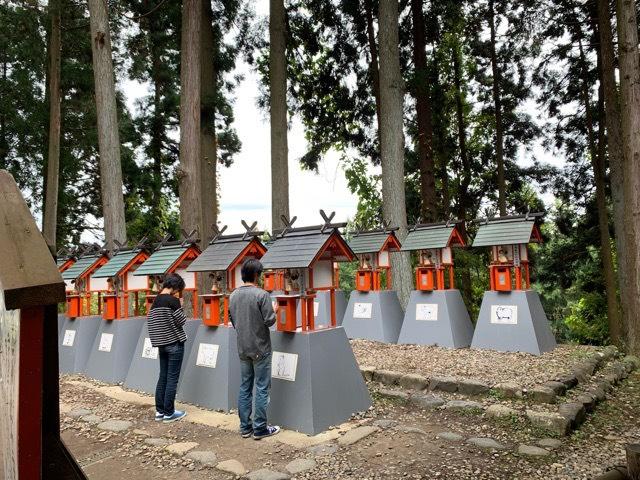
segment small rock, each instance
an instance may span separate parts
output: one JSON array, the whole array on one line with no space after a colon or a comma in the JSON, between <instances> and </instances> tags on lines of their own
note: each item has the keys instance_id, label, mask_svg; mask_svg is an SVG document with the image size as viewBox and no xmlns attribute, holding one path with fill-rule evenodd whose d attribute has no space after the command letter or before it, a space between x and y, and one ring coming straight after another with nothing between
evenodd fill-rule
<instances>
[{"instance_id":1,"label":"small rock","mask_svg":"<svg viewBox=\"0 0 640 480\"><path fill-rule=\"evenodd\" d=\"M292 461L287 464L285 468L288 472L294 475L298 474L311 469L315 468L316 462L312 459L300 458Z\"/></svg>"},{"instance_id":2,"label":"small rock","mask_svg":"<svg viewBox=\"0 0 640 480\"><path fill-rule=\"evenodd\" d=\"M521 444L518 448L518 453L522 455L535 456L546 456L551 453L547 450L539 447Z\"/></svg>"},{"instance_id":3,"label":"small rock","mask_svg":"<svg viewBox=\"0 0 640 480\"><path fill-rule=\"evenodd\" d=\"M78 418L89 415L93 413L91 410L84 408L75 408L67 413L67 417L68 416L72 418Z\"/></svg>"},{"instance_id":4,"label":"small rock","mask_svg":"<svg viewBox=\"0 0 640 480\"><path fill-rule=\"evenodd\" d=\"M402 373L394 371L386 370L376 370L373 375L373 380L374 380L385 385L394 385L398 384L399 380L402 375Z\"/></svg>"},{"instance_id":5,"label":"small rock","mask_svg":"<svg viewBox=\"0 0 640 480\"><path fill-rule=\"evenodd\" d=\"M532 399L534 402L543 403L555 403L556 399L556 395L553 389L545 386L535 386L528 391L528 397Z\"/></svg>"},{"instance_id":6,"label":"small rock","mask_svg":"<svg viewBox=\"0 0 640 480\"><path fill-rule=\"evenodd\" d=\"M376 371L374 367L370 366L364 366L360 368L361 373L365 381L372 381L374 377L375 371Z\"/></svg>"},{"instance_id":7,"label":"small rock","mask_svg":"<svg viewBox=\"0 0 640 480\"><path fill-rule=\"evenodd\" d=\"M597 387L601 389L606 393L606 392L610 392L613 388L613 387L612 383L605 379L601 379L596 381L596 383Z\"/></svg>"},{"instance_id":8,"label":"small rock","mask_svg":"<svg viewBox=\"0 0 640 480\"><path fill-rule=\"evenodd\" d=\"M406 374L401 376L398 382L401 387L408 389L417 390L422 390L426 389L429 384L429 379L424 376L416 374Z\"/></svg>"},{"instance_id":9,"label":"small rock","mask_svg":"<svg viewBox=\"0 0 640 480\"><path fill-rule=\"evenodd\" d=\"M151 437L151 433L145 430L139 429L134 429L133 432L136 435Z\"/></svg>"},{"instance_id":10,"label":"small rock","mask_svg":"<svg viewBox=\"0 0 640 480\"><path fill-rule=\"evenodd\" d=\"M187 458L193 460L202 464L203 465L211 467L215 466L218 462L217 461L217 457L215 453L210 451L190 451L184 456Z\"/></svg>"},{"instance_id":11,"label":"small rock","mask_svg":"<svg viewBox=\"0 0 640 480\"><path fill-rule=\"evenodd\" d=\"M407 426L401 426L403 425L395 427L395 430L405 433L414 433L422 435L427 435L427 432L419 428L415 427Z\"/></svg>"},{"instance_id":12,"label":"small rock","mask_svg":"<svg viewBox=\"0 0 640 480\"><path fill-rule=\"evenodd\" d=\"M289 480L290 476L284 473L267 469L261 469L248 473L246 477L250 480Z\"/></svg>"},{"instance_id":13,"label":"small rock","mask_svg":"<svg viewBox=\"0 0 640 480\"><path fill-rule=\"evenodd\" d=\"M586 383L592 374L589 367L580 366L574 370L573 375L578 379L579 383Z\"/></svg>"},{"instance_id":14,"label":"small rock","mask_svg":"<svg viewBox=\"0 0 640 480\"><path fill-rule=\"evenodd\" d=\"M410 396L409 401L414 404L420 407L428 409L433 409L442 406L445 402L442 398L432 394L415 394Z\"/></svg>"},{"instance_id":15,"label":"small rock","mask_svg":"<svg viewBox=\"0 0 640 480\"><path fill-rule=\"evenodd\" d=\"M167 446L166 450L174 454L179 455L183 455L194 448L198 446L199 444L195 442L177 442L179 443L174 443Z\"/></svg>"},{"instance_id":16,"label":"small rock","mask_svg":"<svg viewBox=\"0 0 640 480\"><path fill-rule=\"evenodd\" d=\"M453 432L441 432L437 434L436 438L444 440L449 441L455 442L463 440L463 436Z\"/></svg>"},{"instance_id":17,"label":"small rock","mask_svg":"<svg viewBox=\"0 0 640 480\"><path fill-rule=\"evenodd\" d=\"M378 394L385 397L398 400L402 400L407 401L409 398L409 393L404 391L398 390L383 389L379 389Z\"/></svg>"},{"instance_id":18,"label":"small rock","mask_svg":"<svg viewBox=\"0 0 640 480\"><path fill-rule=\"evenodd\" d=\"M463 379L458 382L458 392L462 394L469 395L481 395L486 394L490 390L489 386L485 383L478 380L472 379Z\"/></svg>"},{"instance_id":19,"label":"small rock","mask_svg":"<svg viewBox=\"0 0 640 480\"><path fill-rule=\"evenodd\" d=\"M569 374L558 378L559 382L563 383L566 387L568 389L574 388L578 383L578 381L577 377L573 374Z\"/></svg>"},{"instance_id":20,"label":"small rock","mask_svg":"<svg viewBox=\"0 0 640 480\"><path fill-rule=\"evenodd\" d=\"M243 464L237 460L232 459L217 463L216 468L219 470L239 476L244 475L247 471Z\"/></svg>"},{"instance_id":21,"label":"small rock","mask_svg":"<svg viewBox=\"0 0 640 480\"><path fill-rule=\"evenodd\" d=\"M544 429L559 435L566 435L570 429L570 421L557 413L543 412L531 410L527 410L526 415L529 420L535 427Z\"/></svg>"},{"instance_id":22,"label":"small rock","mask_svg":"<svg viewBox=\"0 0 640 480\"><path fill-rule=\"evenodd\" d=\"M172 441L165 438L148 438L143 441L147 444L154 446L164 446L169 445L173 442Z\"/></svg>"},{"instance_id":23,"label":"small rock","mask_svg":"<svg viewBox=\"0 0 640 480\"><path fill-rule=\"evenodd\" d=\"M561 396L565 394L567 390L567 388L565 384L561 382L557 381L548 381L543 384L543 386L547 387L552 389L556 395Z\"/></svg>"},{"instance_id":24,"label":"small rock","mask_svg":"<svg viewBox=\"0 0 640 480\"><path fill-rule=\"evenodd\" d=\"M344 435L338 439L338 445L351 445L363 439L377 431L377 428L372 426L361 426L348 431Z\"/></svg>"},{"instance_id":25,"label":"small rock","mask_svg":"<svg viewBox=\"0 0 640 480\"><path fill-rule=\"evenodd\" d=\"M560 415L570 420L571 424L575 428L582 424L586 418L586 414L585 407L580 403L576 403L573 402L560 405L558 411Z\"/></svg>"},{"instance_id":26,"label":"small rock","mask_svg":"<svg viewBox=\"0 0 640 480\"><path fill-rule=\"evenodd\" d=\"M518 411L500 404L495 404L488 407L487 406L486 413L488 416L500 418L503 417L510 417L518 415Z\"/></svg>"},{"instance_id":27,"label":"small rock","mask_svg":"<svg viewBox=\"0 0 640 480\"><path fill-rule=\"evenodd\" d=\"M444 405L445 410L446 409L458 411L479 411L484 409L483 405L479 403L474 401L458 400L451 400Z\"/></svg>"},{"instance_id":28,"label":"small rock","mask_svg":"<svg viewBox=\"0 0 640 480\"><path fill-rule=\"evenodd\" d=\"M506 447L495 440L491 438L481 437L472 437L467 440L467 443L474 445L481 448L501 449L505 449Z\"/></svg>"},{"instance_id":29,"label":"small rock","mask_svg":"<svg viewBox=\"0 0 640 480\"><path fill-rule=\"evenodd\" d=\"M452 393L458 391L458 382L455 378L451 377L432 377L429 383L429 390L438 390Z\"/></svg>"},{"instance_id":30,"label":"small rock","mask_svg":"<svg viewBox=\"0 0 640 480\"><path fill-rule=\"evenodd\" d=\"M102 430L117 432L121 432L126 430L130 428L133 424L129 421L119 420L111 420L100 423L97 427Z\"/></svg>"},{"instance_id":31,"label":"small rock","mask_svg":"<svg viewBox=\"0 0 640 480\"><path fill-rule=\"evenodd\" d=\"M89 423L94 424L98 424L102 423L103 419L100 417L96 415L92 414L84 416L79 420Z\"/></svg>"},{"instance_id":32,"label":"small rock","mask_svg":"<svg viewBox=\"0 0 640 480\"><path fill-rule=\"evenodd\" d=\"M633 369L637 369L640 368L640 358L634 355L627 355L622 361L631 365L632 365Z\"/></svg>"},{"instance_id":33,"label":"small rock","mask_svg":"<svg viewBox=\"0 0 640 480\"><path fill-rule=\"evenodd\" d=\"M504 382L506 383L502 383L494 385L493 388L501 397L506 398L518 398L523 396L522 387L514 383Z\"/></svg>"},{"instance_id":34,"label":"small rock","mask_svg":"<svg viewBox=\"0 0 640 480\"><path fill-rule=\"evenodd\" d=\"M596 399L593 395L589 393L585 393L585 394L580 395L576 398L576 402L582 404L587 412L591 412L595 407L596 403Z\"/></svg>"},{"instance_id":35,"label":"small rock","mask_svg":"<svg viewBox=\"0 0 640 480\"><path fill-rule=\"evenodd\" d=\"M396 425L397 425L397 421L393 420L385 419L381 419L373 422L373 425L382 429L388 429Z\"/></svg>"},{"instance_id":36,"label":"small rock","mask_svg":"<svg viewBox=\"0 0 640 480\"><path fill-rule=\"evenodd\" d=\"M595 398L596 403L603 401L606 399L606 394L604 389L598 386L598 387L591 389L593 390L589 393Z\"/></svg>"},{"instance_id":37,"label":"small rock","mask_svg":"<svg viewBox=\"0 0 640 480\"><path fill-rule=\"evenodd\" d=\"M560 440L552 438L543 438L537 442L538 446L549 449L554 449L558 448L563 444Z\"/></svg>"},{"instance_id":38,"label":"small rock","mask_svg":"<svg viewBox=\"0 0 640 480\"><path fill-rule=\"evenodd\" d=\"M338 445L334 443L325 443L323 444L315 445L308 448L307 451L317 456L322 456L331 455L337 452L338 448Z\"/></svg>"}]
</instances>

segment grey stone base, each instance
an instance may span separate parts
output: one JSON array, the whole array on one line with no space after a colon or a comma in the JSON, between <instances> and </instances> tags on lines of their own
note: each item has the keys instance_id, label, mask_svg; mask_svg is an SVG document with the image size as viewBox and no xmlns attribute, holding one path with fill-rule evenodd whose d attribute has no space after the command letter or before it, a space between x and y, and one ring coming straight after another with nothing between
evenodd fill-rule
<instances>
[{"instance_id":1,"label":"grey stone base","mask_svg":"<svg viewBox=\"0 0 640 480\"><path fill-rule=\"evenodd\" d=\"M58 342L59 364L59 371L62 373L84 373L97 333L102 321L102 316L90 316L71 318L64 316L64 322L59 335ZM64 345L66 331L73 332L68 335L73 335L73 342L69 345Z\"/></svg>"},{"instance_id":2,"label":"grey stone base","mask_svg":"<svg viewBox=\"0 0 640 480\"><path fill-rule=\"evenodd\" d=\"M338 425L348 420L354 413L368 409L371 404L370 396L343 328L339 327L304 333L273 332L271 337L273 350L272 381L271 397L268 414L270 423L281 425L286 428L313 435L320 433L333 425ZM295 376L292 375L295 367Z\"/></svg>"},{"instance_id":3,"label":"grey stone base","mask_svg":"<svg viewBox=\"0 0 640 480\"><path fill-rule=\"evenodd\" d=\"M471 343L473 332L473 326L459 290L437 290L432 292L422 291L412 291L405 314L398 342L400 344L434 345L451 348L467 348ZM425 316L426 310L430 310L433 314Z\"/></svg>"},{"instance_id":4,"label":"grey stone base","mask_svg":"<svg viewBox=\"0 0 640 480\"><path fill-rule=\"evenodd\" d=\"M538 355L556 348L556 342L539 298L538 293L532 290L521 291L501 292L489 291L485 292L471 346L474 348L489 349L500 351L510 351L525 352Z\"/></svg>"},{"instance_id":5,"label":"grey stone base","mask_svg":"<svg viewBox=\"0 0 640 480\"><path fill-rule=\"evenodd\" d=\"M349 339L357 338L377 341L385 343L397 343L403 321L403 313L396 291L378 291L362 292L354 290L351 294L342 324Z\"/></svg>"},{"instance_id":6,"label":"grey stone base","mask_svg":"<svg viewBox=\"0 0 640 480\"><path fill-rule=\"evenodd\" d=\"M119 383L125 381L141 331L146 321L146 317L133 317L125 319L109 321L102 321L94 341L86 368L86 375L92 378L109 383ZM110 350L106 351L98 350L104 335L113 335Z\"/></svg>"},{"instance_id":7,"label":"grey stone base","mask_svg":"<svg viewBox=\"0 0 640 480\"><path fill-rule=\"evenodd\" d=\"M154 395L159 373L159 360L155 349L151 356L145 349L145 340L149 344L149 336L146 321L139 336L131 364L124 383L125 387ZM184 326L187 337L183 362L181 372L183 374L198 327L202 321L198 319L188 319Z\"/></svg>"},{"instance_id":8,"label":"grey stone base","mask_svg":"<svg viewBox=\"0 0 640 480\"><path fill-rule=\"evenodd\" d=\"M61 332L67 317L66 316L65 314L58 314L58 335Z\"/></svg>"},{"instance_id":9,"label":"grey stone base","mask_svg":"<svg viewBox=\"0 0 640 480\"><path fill-rule=\"evenodd\" d=\"M197 330L189 357L185 359L185 363L178 390L177 399L208 408L218 410L228 411L237 407L237 399L240 383L240 363L237 348L236 330L232 327L210 327L201 324ZM215 358L215 366L197 365L199 352L202 344L217 346L217 354Z\"/></svg>"}]
</instances>

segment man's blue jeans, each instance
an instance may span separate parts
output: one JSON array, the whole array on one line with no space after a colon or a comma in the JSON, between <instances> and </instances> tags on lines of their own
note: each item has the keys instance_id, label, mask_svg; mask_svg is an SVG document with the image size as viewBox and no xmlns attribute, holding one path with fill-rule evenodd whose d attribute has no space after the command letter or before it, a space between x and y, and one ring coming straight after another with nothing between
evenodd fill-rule
<instances>
[{"instance_id":1,"label":"man's blue jeans","mask_svg":"<svg viewBox=\"0 0 640 480\"><path fill-rule=\"evenodd\" d=\"M267 408L269 401L269 394L271 383L271 352L269 354L257 360L240 360L241 368L241 382L238 401L238 409L240 420L240 428L241 432L248 432L252 430L256 433L263 433L267 428ZM254 384L255 386L255 410L253 413L253 426L251 420Z\"/></svg>"},{"instance_id":2,"label":"man's blue jeans","mask_svg":"<svg viewBox=\"0 0 640 480\"><path fill-rule=\"evenodd\" d=\"M169 416L173 414L175 410L175 399L180 372L184 354L184 343L177 342L172 344L159 347L160 372L155 395L156 412Z\"/></svg>"}]
</instances>

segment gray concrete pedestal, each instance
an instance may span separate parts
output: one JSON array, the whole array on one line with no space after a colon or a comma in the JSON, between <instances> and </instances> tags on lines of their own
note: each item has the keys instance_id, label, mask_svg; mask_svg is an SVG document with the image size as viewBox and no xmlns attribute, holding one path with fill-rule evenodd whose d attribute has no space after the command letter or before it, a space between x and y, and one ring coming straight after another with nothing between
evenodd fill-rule
<instances>
[{"instance_id":1,"label":"gray concrete pedestal","mask_svg":"<svg viewBox=\"0 0 640 480\"><path fill-rule=\"evenodd\" d=\"M342 324L349 339L357 338L389 343L397 343L403 321L404 313L402 309L396 291L379 291L361 292L355 290L351 293Z\"/></svg>"},{"instance_id":2,"label":"gray concrete pedestal","mask_svg":"<svg viewBox=\"0 0 640 480\"><path fill-rule=\"evenodd\" d=\"M269 422L290 429L313 435L320 433L333 425L338 425L346 421L356 412L367 410L371 404L370 396L343 328L338 327L303 333L273 332L271 336L273 352L272 363L272 385L268 415Z\"/></svg>"},{"instance_id":3,"label":"gray concrete pedestal","mask_svg":"<svg viewBox=\"0 0 640 480\"><path fill-rule=\"evenodd\" d=\"M92 378L109 383L119 383L124 381L128 373L138 340L142 329L146 322L146 317L133 317L131 318L108 321L102 321L92 347L86 369L86 375Z\"/></svg>"},{"instance_id":4,"label":"gray concrete pedestal","mask_svg":"<svg viewBox=\"0 0 640 480\"><path fill-rule=\"evenodd\" d=\"M473 332L473 326L459 290L436 290L434 291L412 291L405 314L398 342L400 344L434 345L451 348L467 348L471 343Z\"/></svg>"},{"instance_id":5,"label":"gray concrete pedestal","mask_svg":"<svg viewBox=\"0 0 640 480\"><path fill-rule=\"evenodd\" d=\"M59 362L59 371L62 373L84 373L98 330L102 322L102 316L89 316L73 318L69 318L65 316L64 322L58 338Z\"/></svg>"},{"instance_id":6,"label":"gray concrete pedestal","mask_svg":"<svg viewBox=\"0 0 640 480\"><path fill-rule=\"evenodd\" d=\"M58 333L60 336L60 332L61 332L67 317L66 316L65 314L58 314Z\"/></svg>"},{"instance_id":7,"label":"gray concrete pedestal","mask_svg":"<svg viewBox=\"0 0 640 480\"><path fill-rule=\"evenodd\" d=\"M237 349L237 340L235 328L222 326L212 327L201 324L197 330L189 357L186 361L179 385L177 399L215 410L228 411L237 407L237 401L240 382L240 362Z\"/></svg>"},{"instance_id":8,"label":"gray concrete pedestal","mask_svg":"<svg viewBox=\"0 0 640 480\"><path fill-rule=\"evenodd\" d=\"M156 386L159 374L159 368L158 349L152 347L149 337L147 323L145 322L139 337L127 376L124 383L125 387L151 394L155 393ZM184 328L187 338L181 372L181 378L184 372L196 334L198 326L202 324L200 319L188 319L185 324Z\"/></svg>"},{"instance_id":9,"label":"gray concrete pedestal","mask_svg":"<svg viewBox=\"0 0 640 480\"><path fill-rule=\"evenodd\" d=\"M556 342L537 292L530 290L505 292L487 291L484 295L471 347L475 348L505 351L525 352L537 355L553 350L556 346Z\"/></svg>"}]
</instances>

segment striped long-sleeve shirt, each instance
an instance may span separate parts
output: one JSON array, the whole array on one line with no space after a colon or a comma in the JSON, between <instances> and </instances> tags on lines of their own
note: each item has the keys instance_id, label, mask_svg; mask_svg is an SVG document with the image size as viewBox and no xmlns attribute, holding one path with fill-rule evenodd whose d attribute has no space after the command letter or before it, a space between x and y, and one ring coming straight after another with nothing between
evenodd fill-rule
<instances>
[{"instance_id":1,"label":"striped long-sleeve shirt","mask_svg":"<svg viewBox=\"0 0 640 480\"><path fill-rule=\"evenodd\" d=\"M185 342L187 337L183 327L186 321L186 316L178 298L168 294L159 294L155 299L149 311L147 320L149 336L153 347L157 347L172 344L178 342Z\"/></svg>"}]
</instances>

